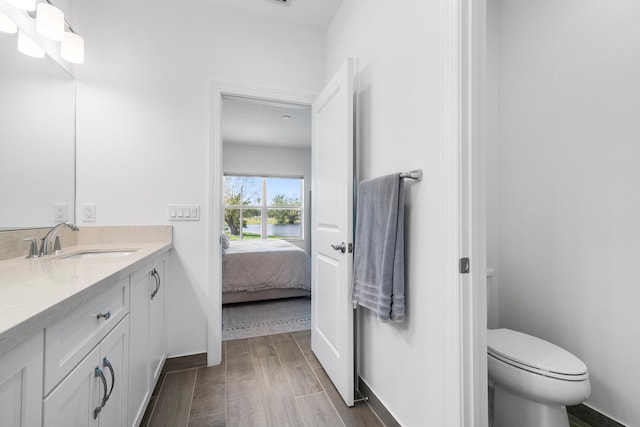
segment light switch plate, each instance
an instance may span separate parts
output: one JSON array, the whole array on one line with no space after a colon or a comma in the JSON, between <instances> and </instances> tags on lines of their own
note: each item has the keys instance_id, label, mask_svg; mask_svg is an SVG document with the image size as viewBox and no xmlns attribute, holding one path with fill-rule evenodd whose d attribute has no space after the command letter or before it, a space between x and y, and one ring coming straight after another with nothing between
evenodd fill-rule
<instances>
[{"instance_id":1,"label":"light switch plate","mask_svg":"<svg viewBox=\"0 0 640 427\"><path fill-rule=\"evenodd\" d=\"M169 221L200 221L200 205L182 204L170 204L168 207L168 217Z\"/></svg>"}]
</instances>

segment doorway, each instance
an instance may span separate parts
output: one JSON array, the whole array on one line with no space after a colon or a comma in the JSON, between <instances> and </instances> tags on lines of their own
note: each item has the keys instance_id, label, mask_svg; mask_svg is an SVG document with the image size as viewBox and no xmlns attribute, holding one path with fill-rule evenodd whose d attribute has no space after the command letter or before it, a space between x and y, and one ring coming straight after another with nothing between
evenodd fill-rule
<instances>
[{"instance_id":1,"label":"doorway","mask_svg":"<svg viewBox=\"0 0 640 427\"><path fill-rule=\"evenodd\" d=\"M223 95L222 102L223 177L222 278L222 341L309 330L311 325L310 222L311 160L311 108L307 105L286 103L260 99Z\"/></svg>"},{"instance_id":2,"label":"doorway","mask_svg":"<svg viewBox=\"0 0 640 427\"><path fill-rule=\"evenodd\" d=\"M310 168L308 174L290 169L272 170L278 161L268 160L269 155L279 155L296 152L301 157L306 149L299 142L295 148L285 147L286 141L274 142L267 144L269 130L258 127L256 115L251 116L248 111L252 109L255 114L264 114L264 110L281 111L280 120L290 122L298 114L294 111L303 111L309 108L315 96L237 85L214 84L211 93L213 127L210 158L211 164L210 173L211 215L209 223L210 227L211 254L209 311L208 328L208 365L217 364L221 360L222 338L222 305L223 301L222 282L222 241L220 235L225 216L223 200L224 174L259 178L268 184L268 178L302 179L303 185L302 194L305 201L302 207L304 225L309 223L304 220L305 213L310 214L308 191L311 179ZM225 120L225 104L228 112L238 110L237 119L248 113L244 118L252 122L252 126L244 126L254 133L245 137L239 136L239 126ZM305 232L303 224L299 238L289 239L290 243L310 252L310 232ZM269 237L267 225L264 220L259 226L266 232L260 233L260 237ZM241 166L242 162L238 157L247 159L247 151L255 158ZM258 197L261 204L265 201L267 194L263 193ZM288 108L295 113L281 112ZM225 165L225 152L229 161ZM310 140L311 131L309 127L308 136ZM308 146L310 161L310 142ZM268 219L268 213L262 216ZM225 150L225 143L230 143ZM263 144L262 148L255 145ZM257 224L250 224L255 228Z\"/></svg>"}]
</instances>

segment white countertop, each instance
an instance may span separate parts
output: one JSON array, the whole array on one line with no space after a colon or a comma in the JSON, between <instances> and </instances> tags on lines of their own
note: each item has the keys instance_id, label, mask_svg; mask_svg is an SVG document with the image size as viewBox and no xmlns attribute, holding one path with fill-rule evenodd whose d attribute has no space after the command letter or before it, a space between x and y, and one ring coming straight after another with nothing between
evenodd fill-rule
<instances>
[{"instance_id":1,"label":"white countertop","mask_svg":"<svg viewBox=\"0 0 640 427\"><path fill-rule=\"evenodd\" d=\"M75 309L119 282L133 272L143 267L154 258L172 249L172 242L162 241L149 243L108 243L80 245L68 247L60 254L33 259L19 258L0 261L0 355L6 352L42 330L48 325L62 318ZM66 259L62 258L72 253L94 250L106 251L111 250L130 250L135 249L131 254L121 257Z\"/></svg>"}]
</instances>

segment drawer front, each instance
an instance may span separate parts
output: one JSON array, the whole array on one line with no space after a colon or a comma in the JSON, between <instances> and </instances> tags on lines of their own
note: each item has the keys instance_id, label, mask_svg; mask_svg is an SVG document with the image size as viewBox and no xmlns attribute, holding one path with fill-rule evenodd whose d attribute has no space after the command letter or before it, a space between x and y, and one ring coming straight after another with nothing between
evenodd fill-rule
<instances>
[{"instance_id":1,"label":"drawer front","mask_svg":"<svg viewBox=\"0 0 640 427\"><path fill-rule=\"evenodd\" d=\"M44 392L45 396L94 348L129 311L129 279L126 278L113 288L93 299L69 315L45 329L45 347Z\"/></svg>"}]
</instances>

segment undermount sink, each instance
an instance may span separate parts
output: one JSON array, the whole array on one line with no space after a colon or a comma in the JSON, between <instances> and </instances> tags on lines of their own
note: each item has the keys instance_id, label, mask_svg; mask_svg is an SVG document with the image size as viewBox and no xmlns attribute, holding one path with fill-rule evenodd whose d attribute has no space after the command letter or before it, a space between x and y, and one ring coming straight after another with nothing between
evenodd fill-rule
<instances>
[{"instance_id":1,"label":"undermount sink","mask_svg":"<svg viewBox=\"0 0 640 427\"><path fill-rule=\"evenodd\" d=\"M129 255L136 251L133 249L128 249L126 250L89 250L73 253L65 256L59 257L65 259L74 259L97 258L115 258L124 257Z\"/></svg>"}]
</instances>

